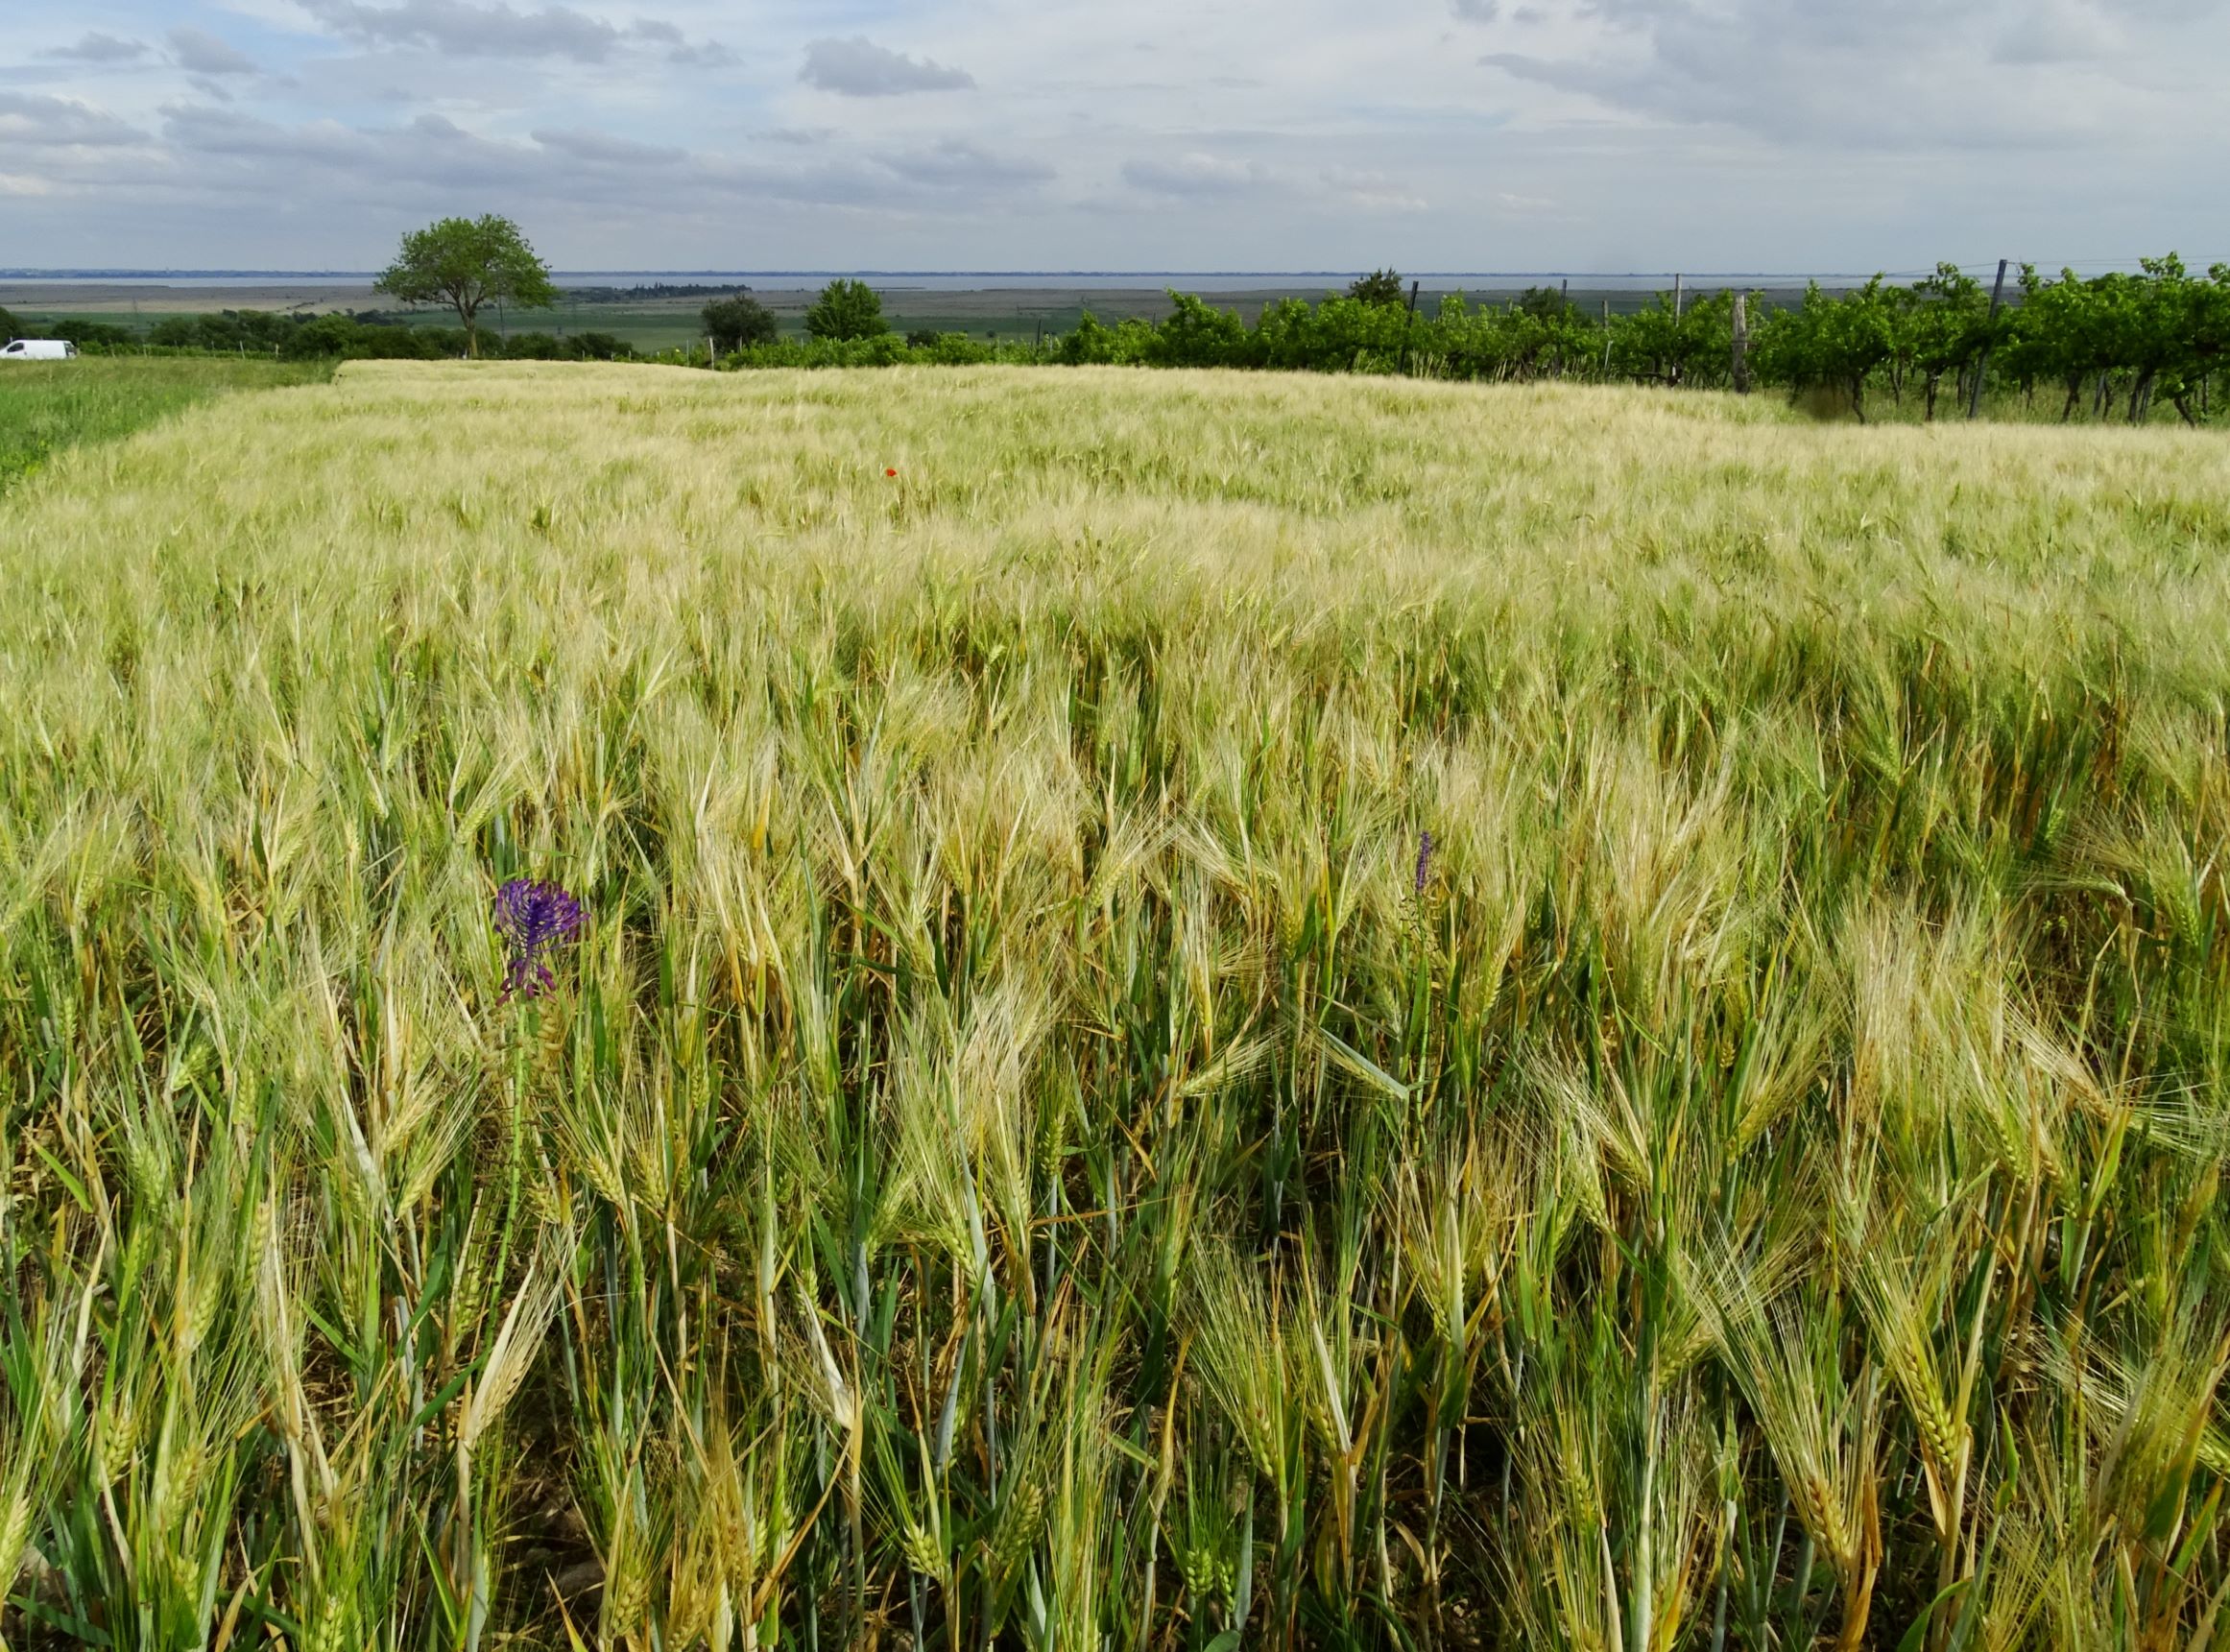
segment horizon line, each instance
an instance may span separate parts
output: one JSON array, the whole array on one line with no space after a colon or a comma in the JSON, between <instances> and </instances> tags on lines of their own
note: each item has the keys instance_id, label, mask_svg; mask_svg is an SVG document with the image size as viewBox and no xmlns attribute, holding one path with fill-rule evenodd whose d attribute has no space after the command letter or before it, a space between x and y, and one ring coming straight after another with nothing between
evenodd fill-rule
<instances>
[{"instance_id":1,"label":"horizon line","mask_svg":"<svg viewBox=\"0 0 2230 1652\"><path fill-rule=\"evenodd\" d=\"M832 268L766 270L611 270L594 269L552 270L553 276L696 277L872 276L889 278L923 277L1080 277L1106 278L1176 276L1193 278L1352 278L1356 273L1349 270L995 270L985 269L908 270ZM1784 279L1833 277L1869 278L1897 271L1765 270L1425 270L1401 273L1407 279L1438 279L1458 277L1524 278L1713 279L1739 276ZM379 272L331 269L213 269L84 266L48 268L0 268L0 280L120 278L374 278Z\"/></svg>"}]
</instances>

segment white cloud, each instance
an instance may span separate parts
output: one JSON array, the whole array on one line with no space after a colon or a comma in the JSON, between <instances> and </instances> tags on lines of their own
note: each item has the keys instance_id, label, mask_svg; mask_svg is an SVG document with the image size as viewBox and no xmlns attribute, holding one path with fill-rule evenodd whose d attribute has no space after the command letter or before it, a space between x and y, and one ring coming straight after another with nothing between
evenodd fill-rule
<instances>
[{"instance_id":1,"label":"white cloud","mask_svg":"<svg viewBox=\"0 0 2230 1652\"><path fill-rule=\"evenodd\" d=\"M105 110L73 99L0 91L0 144L29 148L66 149L111 149L142 143L146 134Z\"/></svg>"},{"instance_id":2,"label":"white cloud","mask_svg":"<svg viewBox=\"0 0 2230 1652\"><path fill-rule=\"evenodd\" d=\"M1135 159L1124 164L1121 175L1133 187L1159 195L1180 197L1226 196L1257 190L1274 180L1268 169L1256 161L1232 159L1202 152L1190 152L1169 160Z\"/></svg>"},{"instance_id":3,"label":"white cloud","mask_svg":"<svg viewBox=\"0 0 2230 1652\"><path fill-rule=\"evenodd\" d=\"M1431 211L1431 204L1403 180L1379 172L1335 165L1320 173L1320 181L1346 202L1364 210L1376 212L1419 213Z\"/></svg>"},{"instance_id":4,"label":"white cloud","mask_svg":"<svg viewBox=\"0 0 2230 1652\"><path fill-rule=\"evenodd\" d=\"M686 152L679 148L643 143L592 132L538 128L531 135L537 144L591 164L659 167L675 165L686 159Z\"/></svg>"},{"instance_id":5,"label":"white cloud","mask_svg":"<svg viewBox=\"0 0 2230 1652\"><path fill-rule=\"evenodd\" d=\"M2230 256L2218 180L2230 173L2230 131L2217 118L2230 47L2218 0L1444 0L1370 10L1349 0L945 1L906 9L883 0L4 0L14 55L0 58L0 168L14 180L3 217L11 263L370 268L401 229L451 211L512 213L562 267L1261 268L1874 270L2013 254L2051 265L2176 249L2198 260Z\"/></svg>"},{"instance_id":6,"label":"white cloud","mask_svg":"<svg viewBox=\"0 0 2230 1652\"><path fill-rule=\"evenodd\" d=\"M2123 48L2122 33L2108 17L2083 0L2038 0L2005 22L1992 57L1995 62L2011 65L2096 62L2119 54Z\"/></svg>"},{"instance_id":7,"label":"white cloud","mask_svg":"<svg viewBox=\"0 0 2230 1652\"><path fill-rule=\"evenodd\" d=\"M50 50L43 55L50 58L91 64L115 64L134 61L147 57L150 49L144 41L124 38L98 32L87 32L74 44Z\"/></svg>"},{"instance_id":8,"label":"white cloud","mask_svg":"<svg viewBox=\"0 0 2230 1652\"><path fill-rule=\"evenodd\" d=\"M923 150L879 156L880 162L901 177L926 186L946 189L991 190L1021 188L1049 181L1055 175L1053 167L1033 158L996 156L964 140L946 139Z\"/></svg>"},{"instance_id":9,"label":"white cloud","mask_svg":"<svg viewBox=\"0 0 2230 1652\"><path fill-rule=\"evenodd\" d=\"M180 27L171 31L168 39L173 60L192 74L210 77L253 75L260 71L254 60L217 36L197 28Z\"/></svg>"},{"instance_id":10,"label":"white cloud","mask_svg":"<svg viewBox=\"0 0 2230 1652\"><path fill-rule=\"evenodd\" d=\"M623 26L562 4L525 12L505 4L475 4L468 0L405 0L395 6L366 4L361 0L298 0L303 11L326 28L345 36L375 46L424 48L457 55L523 60L555 59L604 64L629 45L664 46L670 56L725 51L716 47L690 47L681 28L665 18L644 17Z\"/></svg>"},{"instance_id":11,"label":"white cloud","mask_svg":"<svg viewBox=\"0 0 2230 1652\"><path fill-rule=\"evenodd\" d=\"M850 97L875 97L972 88L976 83L968 72L928 60L912 58L877 45L861 36L845 39L824 38L808 43L799 80L821 90Z\"/></svg>"},{"instance_id":12,"label":"white cloud","mask_svg":"<svg viewBox=\"0 0 2230 1652\"><path fill-rule=\"evenodd\" d=\"M2143 84L2167 65L2156 59L2149 78L2126 48L2128 28L2189 22L2191 0L1983 0L1948 11L1939 0L1872 0L1862 7L1820 0L1559 0L1541 15L1555 27L1522 50L1489 50L1479 60L1517 79L1588 99L1627 115L1682 126L1716 126L1746 131L1779 143L1831 146L1848 153L1887 154L1933 149L2013 149L2098 139L2119 123L2146 112L2157 94Z\"/></svg>"}]
</instances>

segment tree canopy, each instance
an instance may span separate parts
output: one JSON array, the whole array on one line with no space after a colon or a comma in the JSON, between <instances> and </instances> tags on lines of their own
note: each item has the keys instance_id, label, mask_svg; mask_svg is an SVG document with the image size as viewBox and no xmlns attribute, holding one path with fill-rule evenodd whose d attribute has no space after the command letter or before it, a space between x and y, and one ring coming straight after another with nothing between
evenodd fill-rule
<instances>
[{"instance_id":1,"label":"tree canopy","mask_svg":"<svg viewBox=\"0 0 2230 1652\"><path fill-rule=\"evenodd\" d=\"M891 330L881 309L879 297L863 281L840 277L828 283L805 316L805 329L812 338L823 340L853 340L879 336Z\"/></svg>"},{"instance_id":2,"label":"tree canopy","mask_svg":"<svg viewBox=\"0 0 2230 1652\"><path fill-rule=\"evenodd\" d=\"M1403 278L1398 271L1388 268L1358 277L1349 285L1348 296L1364 303L1389 306L1404 302Z\"/></svg>"},{"instance_id":3,"label":"tree canopy","mask_svg":"<svg viewBox=\"0 0 2230 1652\"><path fill-rule=\"evenodd\" d=\"M444 303L455 311L467 333L468 352L478 356L478 315L489 303L503 302L525 308L549 308L559 298L548 270L516 224L502 216L485 215L478 219L447 218L404 236L397 258L374 281L374 290L410 303Z\"/></svg>"},{"instance_id":4,"label":"tree canopy","mask_svg":"<svg viewBox=\"0 0 2230 1652\"><path fill-rule=\"evenodd\" d=\"M733 351L754 346L775 343L779 333L775 316L755 299L742 292L730 297L714 299L704 305L701 314L706 329L719 350Z\"/></svg>"}]
</instances>

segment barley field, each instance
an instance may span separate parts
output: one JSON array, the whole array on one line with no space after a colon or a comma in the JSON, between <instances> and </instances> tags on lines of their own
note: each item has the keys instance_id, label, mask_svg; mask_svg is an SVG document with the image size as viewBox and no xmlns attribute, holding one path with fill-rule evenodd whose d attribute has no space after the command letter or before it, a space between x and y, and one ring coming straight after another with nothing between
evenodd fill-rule
<instances>
[{"instance_id":1,"label":"barley field","mask_svg":"<svg viewBox=\"0 0 2230 1652\"><path fill-rule=\"evenodd\" d=\"M199 407L118 443L60 455L0 502L0 1626L8 1647L1233 1650L1236 1647L2201 1652L2229 1645L2230 1085L2230 443L2202 432L1813 426L1762 397L1085 370L726 375L643 369L380 365ZM581 909L521 940L516 879L562 886Z\"/></svg>"}]
</instances>

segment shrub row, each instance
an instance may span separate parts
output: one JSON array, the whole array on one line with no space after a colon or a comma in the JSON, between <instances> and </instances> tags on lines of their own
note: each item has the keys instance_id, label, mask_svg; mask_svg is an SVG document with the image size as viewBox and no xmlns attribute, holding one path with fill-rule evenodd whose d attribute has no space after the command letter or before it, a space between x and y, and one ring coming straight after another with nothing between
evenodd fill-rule
<instances>
[{"instance_id":1,"label":"shrub row","mask_svg":"<svg viewBox=\"0 0 2230 1652\"><path fill-rule=\"evenodd\" d=\"M115 323L72 320L39 324L42 335L73 341L86 353L134 353L149 349L169 353L254 353L289 359L449 359L467 354L467 334L459 327L403 325L377 316L335 313L307 318L275 312L228 311L204 316L169 318L141 332ZM614 334L592 331L559 336L543 331L517 332L506 339L483 330L480 341L483 357L520 360L612 360L634 358L634 347ZM12 335L21 332L23 323L8 316L0 324Z\"/></svg>"},{"instance_id":2,"label":"shrub row","mask_svg":"<svg viewBox=\"0 0 2230 1652\"><path fill-rule=\"evenodd\" d=\"M1073 330L1039 345L981 343L961 334L874 335L752 344L721 358L725 368L826 368L1011 362L1393 373L1489 382L1573 379L1726 389L1735 381L1735 292L1706 293L1684 304L1663 295L1637 312L1597 318L1555 290L1535 289L1507 303L1475 305L1455 295L1413 315L1394 279L1383 275L1315 303L1289 298L1267 306L1254 324L1196 296L1171 291L1171 313L1158 323L1135 318L1111 327L1087 312ZM2094 414L2143 419L2163 401L2194 424L2209 412L2208 384L2230 352L2230 265L2196 277L2172 256L2145 261L2140 273L2048 278L2029 267L1998 311L1983 285L1950 265L1908 286L1878 278L1856 290L1833 294L1814 284L1793 307L1748 302L1748 369L1754 381L1797 395L1822 391L1864 418L1869 395L1913 395L1933 418L1947 390L1964 399L1986 361L1998 382L2032 400L2041 387L2064 394L2062 417L2073 417L2087 395Z\"/></svg>"}]
</instances>

